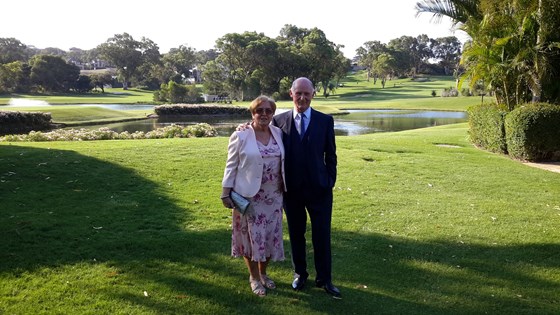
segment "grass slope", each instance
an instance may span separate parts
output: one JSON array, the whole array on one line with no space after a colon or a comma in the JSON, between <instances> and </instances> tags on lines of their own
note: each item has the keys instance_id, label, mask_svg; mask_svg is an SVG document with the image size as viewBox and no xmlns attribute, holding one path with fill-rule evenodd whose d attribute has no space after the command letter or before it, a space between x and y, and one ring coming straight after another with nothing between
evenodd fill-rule
<instances>
[{"instance_id":1,"label":"grass slope","mask_svg":"<svg viewBox=\"0 0 560 315\"><path fill-rule=\"evenodd\" d=\"M528 167L504 157L478 150L468 143L466 123L402 132L337 138L339 161L339 176L334 193L333 238L334 281L343 293L343 300L332 300L320 289L309 287L300 293L290 290L291 270L288 251L286 262L271 264L270 274L279 286L264 299L250 293L246 269L241 260L230 258L231 216L219 201L220 185L226 154L227 138L33 143L0 143L0 314L254 314L557 314L560 307L560 175ZM286 251L289 244L285 233Z\"/></svg>"},{"instance_id":2,"label":"grass slope","mask_svg":"<svg viewBox=\"0 0 560 315\"><path fill-rule=\"evenodd\" d=\"M73 94L46 95L40 94L22 94L0 95L0 105L4 105L9 104L11 99L20 99L40 101L44 101L50 104L125 104L148 103L153 103L153 92L144 90L134 89L124 90L121 88L110 88L105 89L105 93Z\"/></svg>"}]
</instances>

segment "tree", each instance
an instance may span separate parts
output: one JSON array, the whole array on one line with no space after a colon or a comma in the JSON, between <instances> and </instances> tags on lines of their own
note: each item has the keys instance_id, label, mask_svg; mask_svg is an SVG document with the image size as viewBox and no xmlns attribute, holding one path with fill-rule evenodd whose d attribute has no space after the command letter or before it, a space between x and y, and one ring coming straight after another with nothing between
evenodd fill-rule
<instances>
[{"instance_id":1,"label":"tree","mask_svg":"<svg viewBox=\"0 0 560 315\"><path fill-rule=\"evenodd\" d=\"M22 62L20 61L15 61L13 62L4 64L0 64L0 94L5 93L12 93L17 91L20 80L23 75Z\"/></svg>"},{"instance_id":2,"label":"tree","mask_svg":"<svg viewBox=\"0 0 560 315\"><path fill-rule=\"evenodd\" d=\"M413 76L420 72L422 65L426 63L428 59L433 56L430 46L430 39L425 35L421 35L417 37L405 36L391 40L387 45L397 63L397 67L402 71Z\"/></svg>"},{"instance_id":3,"label":"tree","mask_svg":"<svg viewBox=\"0 0 560 315\"><path fill-rule=\"evenodd\" d=\"M159 101L173 103L180 103L193 104L200 103L202 100L200 96L200 91L196 86L192 85L186 85L177 83L171 80L168 84L162 84L160 90L155 93L154 100Z\"/></svg>"},{"instance_id":4,"label":"tree","mask_svg":"<svg viewBox=\"0 0 560 315\"><path fill-rule=\"evenodd\" d=\"M74 88L77 92L84 93L91 91L93 87L92 82L90 77L86 75L79 75L79 76L75 84Z\"/></svg>"},{"instance_id":5,"label":"tree","mask_svg":"<svg viewBox=\"0 0 560 315\"><path fill-rule=\"evenodd\" d=\"M116 67L119 75L122 77L123 83L123 89L128 89L128 83L138 71L139 67L146 63L157 63L160 57L158 46L152 41L143 37L141 41L137 41L127 33L117 34L113 37L108 39L105 43L101 44L97 48L102 56Z\"/></svg>"},{"instance_id":6,"label":"tree","mask_svg":"<svg viewBox=\"0 0 560 315\"><path fill-rule=\"evenodd\" d=\"M416 3L417 16L423 13L432 13L435 21L439 23L443 17L449 17L455 25L465 24L469 21L478 21L482 20L483 15L480 9L480 0L426 0Z\"/></svg>"},{"instance_id":7,"label":"tree","mask_svg":"<svg viewBox=\"0 0 560 315\"><path fill-rule=\"evenodd\" d=\"M31 74L30 76L32 84L36 85L41 90L48 92L66 92L75 87L75 85L80 73L80 69L73 65L69 64L62 58L58 56L46 55L36 55L30 59L31 70Z\"/></svg>"},{"instance_id":8,"label":"tree","mask_svg":"<svg viewBox=\"0 0 560 315\"><path fill-rule=\"evenodd\" d=\"M59 56L65 58L67 58L67 52L59 48L53 47L49 47L42 49L38 49L36 54L46 55L50 55Z\"/></svg>"},{"instance_id":9,"label":"tree","mask_svg":"<svg viewBox=\"0 0 560 315\"><path fill-rule=\"evenodd\" d=\"M432 48L434 58L438 59L440 64L443 68L446 75L452 74L459 64L461 55L462 53L461 48L461 44L458 39L454 36L450 36L448 37L438 38L434 40L434 44Z\"/></svg>"},{"instance_id":10,"label":"tree","mask_svg":"<svg viewBox=\"0 0 560 315\"><path fill-rule=\"evenodd\" d=\"M196 50L190 47L184 46L182 45L177 48L172 48L168 53L163 55L163 64L165 68L171 71L171 73L178 75L178 78L182 78L182 80L189 78L191 75L191 70L193 69L197 62Z\"/></svg>"},{"instance_id":11,"label":"tree","mask_svg":"<svg viewBox=\"0 0 560 315\"><path fill-rule=\"evenodd\" d=\"M149 39L144 37L143 36L140 42L141 60L141 64L139 65L137 70L132 77L134 82L138 85L150 89L157 89L161 83L165 82L161 76L161 69L163 65L161 55L159 52L159 48L156 43Z\"/></svg>"},{"instance_id":12,"label":"tree","mask_svg":"<svg viewBox=\"0 0 560 315\"><path fill-rule=\"evenodd\" d=\"M373 62L378 59L376 58L380 55L388 52L387 46L379 41L367 41L360 47L356 51L357 55L359 59L358 64L366 68L367 72L367 81L369 82L372 72Z\"/></svg>"},{"instance_id":13,"label":"tree","mask_svg":"<svg viewBox=\"0 0 560 315\"><path fill-rule=\"evenodd\" d=\"M101 92L104 93L104 86L112 83L112 76L110 72L104 71L105 72L95 73L89 75L93 88L99 88L103 91Z\"/></svg>"},{"instance_id":14,"label":"tree","mask_svg":"<svg viewBox=\"0 0 560 315\"><path fill-rule=\"evenodd\" d=\"M243 100L252 98L256 95L245 95L252 76L253 72L258 69L266 58L266 52L270 51L269 49L263 50L262 48L271 43L269 38L262 33L250 32L246 32L242 34L233 33L227 34L220 38L216 42L216 47L220 53L216 61L222 65L224 70L227 72L226 77L225 88L232 98L237 98Z\"/></svg>"},{"instance_id":15,"label":"tree","mask_svg":"<svg viewBox=\"0 0 560 315\"><path fill-rule=\"evenodd\" d=\"M388 54L381 54L373 63L373 70L381 79L382 88L384 88L386 81L391 75L394 68L395 58Z\"/></svg>"},{"instance_id":16,"label":"tree","mask_svg":"<svg viewBox=\"0 0 560 315\"><path fill-rule=\"evenodd\" d=\"M215 61L209 61L202 67L203 69L202 74L204 91L205 90L208 94L217 95L227 94L225 83L227 79L227 73L226 69L219 63Z\"/></svg>"},{"instance_id":17,"label":"tree","mask_svg":"<svg viewBox=\"0 0 560 315\"><path fill-rule=\"evenodd\" d=\"M337 45L327 39L323 31L317 28L307 29L294 26L288 24L281 30L279 39L283 43L285 47L290 47L289 51L295 56L290 59L296 62L297 67L291 73L294 77L303 76L307 77L316 84L320 84L323 90L323 95L328 97L328 87L331 80L335 79L337 71L340 67L336 64L340 61L339 55L341 54L340 49Z\"/></svg>"},{"instance_id":18,"label":"tree","mask_svg":"<svg viewBox=\"0 0 560 315\"><path fill-rule=\"evenodd\" d=\"M0 64L5 64L17 61L27 62L29 55L27 46L18 40L14 38L0 38Z\"/></svg>"},{"instance_id":19,"label":"tree","mask_svg":"<svg viewBox=\"0 0 560 315\"><path fill-rule=\"evenodd\" d=\"M465 46L462 62L467 67L462 81L469 79L471 86L483 82L487 88L495 92L498 102L507 105L510 109L522 103L529 101L536 102L540 100L559 103L560 99L560 88L557 81L560 70L560 37L557 30L560 26L559 3L553 0L524 0L508 1L496 0L446 1L426 0L417 4L417 14L429 12L437 17L448 16L471 37L472 41Z\"/></svg>"},{"instance_id":20,"label":"tree","mask_svg":"<svg viewBox=\"0 0 560 315\"><path fill-rule=\"evenodd\" d=\"M219 52L214 49L210 49L208 50L204 50L198 51L195 53L197 62L199 64L205 64L209 61L213 61L214 60L218 57L219 53Z\"/></svg>"}]
</instances>

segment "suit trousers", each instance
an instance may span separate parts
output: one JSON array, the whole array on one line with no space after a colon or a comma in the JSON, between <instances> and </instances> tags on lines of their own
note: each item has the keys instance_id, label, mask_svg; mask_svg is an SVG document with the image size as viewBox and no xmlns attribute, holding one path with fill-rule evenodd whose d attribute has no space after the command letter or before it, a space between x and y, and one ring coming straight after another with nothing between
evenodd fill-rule
<instances>
[{"instance_id":1,"label":"suit trousers","mask_svg":"<svg viewBox=\"0 0 560 315\"><path fill-rule=\"evenodd\" d=\"M306 257L306 239L305 235L307 227L307 212L310 219L316 276L316 280L327 282L331 281L332 264L331 251L331 229L333 194L332 189L327 189L311 190L303 188L292 190L287 192L284 199L285 203L285 210L288 226L292 256L292 262L296 273L306 278L308 277Z\"/></svg>"}]
</instances>

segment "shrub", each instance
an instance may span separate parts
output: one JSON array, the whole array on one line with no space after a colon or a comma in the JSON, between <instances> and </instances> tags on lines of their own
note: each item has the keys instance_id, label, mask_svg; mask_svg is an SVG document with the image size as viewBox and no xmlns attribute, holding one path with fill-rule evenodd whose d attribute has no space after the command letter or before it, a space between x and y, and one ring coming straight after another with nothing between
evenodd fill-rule
<instances>
[{"instance_id":1,"label":"shrub","mask_svg":"<svg viewBox=\"0 0 560 315\"><path fill-rule=\"evenodd\" d=\"M457 97L459 94L458 90L454 88L450 87L443 90L441 96L444 97Z\"/></svg>"},{"instance_id":2,"label":"shrub","mask_svg":"<svg viewBox=\"0 0 560 315\"><path fill-rule=\"evenodd\" d=\"M66 130L62 129L44 133L39 131L32 131L28 134L18 135L8 135L0 137L0 141L7 142L34 141L76 141L99 140L136 139L150 139L173 138L202 137L214 137L218 135L217 131L211 125L204 123L197 124L183 127L175 124L154 130L146 133L139 131L133 133L125 132L118 133L108 128L104 127L97 130L73 129Z\"/></svg>"},{"instance_id":3,"label":"shrub","mask_svg":"<svg viewBox=\"0 0 560 315\"><path fill-rule=\"evenodd\" d=\"M503 106L493 103L491 104L482 104L469 107L467 110L469 118L469 132L470 140L476 145L492 152L501 153L507 153L507 147L505 137L505 130L504 123L507 109Z\"/></svg>"},{"instance_id":4,"label":"shrub","mask_svg":"<svg viewBox=\"0 0 560 315\"><path fill-rule=\"evenodd\" d=\"M173 81L169 81L168 84L162 83L159 91L154 92L154 100L159 102L178 103L183 103L194 104L203 102L200 89L195 86L189 86L182 84L177 83Z\"/></svg>"},{"instance_id":5,"label":"shrub","mask_svg":"<svg viewBox=\"0 0 560 315\"><path fill-rule=\"evenodd\" d=\"M461 91L461 95L464 96L469 96L467 97L473 96L473 95L470 89L468 88L462 88Z\"/></svg>"},{"instance_id":6,"label":"shrub","mask_svg":"<svg viewBox=\"0 0 560 315\"><path fill-rule=\"evenodd\" d=\"M29 132L32 130L43 130L51 128L51 113L31 112L5 111L0 111L0 134L19 133Z\"/></svg>"},{"instance_id":7,"label":"shrub","mask_svg":"<svg viewBox=\"0 0 560 315\"><path fill-rule=\"evenodd\" d=\"M554 105L546 103L539 103L535 104L526 104L514 110L508 114L505 120L505 131L508 151L511 157L519 159L532 161L547 160L556 160L560 159L560 105Z\"/></svg>"},{"instance_id":8,"label":"shrub","mask_svg":"<svg viewBox=\"0 0 560 315\"><path fill-rule=\"evenodd\" d=\"M245 115L250 117L250 110L246 107L227 105L202 105L198 104L186 105L178 104L176 105L165 105L155 106L154 109L155 113L160 116L164 116L169 115L169 116L178 115Z\"/></svg>"}]
</instances>

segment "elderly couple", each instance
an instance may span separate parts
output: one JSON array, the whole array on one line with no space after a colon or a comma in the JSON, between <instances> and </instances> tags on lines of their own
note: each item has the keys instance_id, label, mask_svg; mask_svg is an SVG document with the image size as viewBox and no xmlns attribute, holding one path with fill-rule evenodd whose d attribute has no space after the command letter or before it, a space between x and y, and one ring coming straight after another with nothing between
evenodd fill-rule
<instances>
[{"instance_id":1,"label":"elderly couple","mask_svg":"<svg viewBox=\"0 0 560 315\"><path fill-rule=\"evenodd\" d=\"M314 85L308 78L295 79L289 92L294 104L293 110L274 116L276 105L274 100L265 96L260 96L251 103L252 123L241 126L230 136L226 165L222 182L222 201L225 207L234 209L235 205L230 196L232 190L250 200L250 205L244 215L233 209L232 238L232 257L243 257L250 274L249 280L252 293L265 297L267 289L274 289L277 285L267 276L267 266L270 261L284 260L282 229L282 211L286 212L294 273L292 287L295 291L303 289L309 275L307 271L305 232L308 212L311 221L316 275L315 284L337 299L341 297L340 291L331 282L331 225L333 194L332 189L335 185L337 161L333 118L309 107L315 92Z\"/></svg>"}]
</instances>

